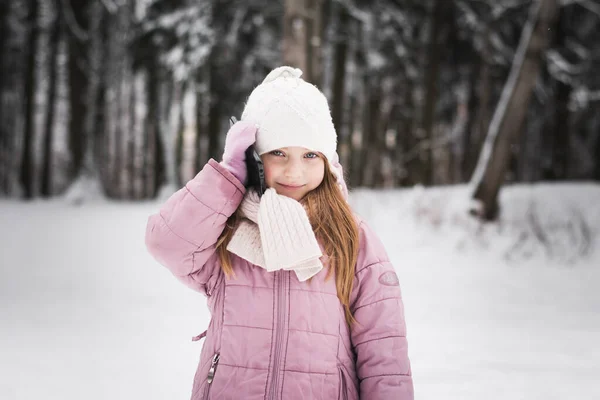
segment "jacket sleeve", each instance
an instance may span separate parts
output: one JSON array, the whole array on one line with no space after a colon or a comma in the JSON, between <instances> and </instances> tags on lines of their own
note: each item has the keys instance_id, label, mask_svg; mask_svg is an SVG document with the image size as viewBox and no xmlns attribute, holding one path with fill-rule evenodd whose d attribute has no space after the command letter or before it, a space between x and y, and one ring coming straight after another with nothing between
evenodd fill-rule
<instances>
[{"instance_id":1,"label":"jacket sleeve","mask_svg":"<svg viewBox=\"0 0 600 400\"><path fill-rule=\"evenodd\" d=\"M156 214L150 216L147 223L145 238L146 247L152 256L161 264L166 267L182 282L193 289L210 296L216 284L219 268L214 256L217 241L224 228L227 220L236 210L244 196L245 188L232 174L218 163L211 159L198 174L183 187L171 196Z\"/></svg>"},{"instance_id":2,"label":"jacket sleeve","mask_svg":"<svg viewBox=\"0 0 600 400\"><path fill-rule=\"evenodd\" d=\"M360 248L355 275L354 285L350 300L350 306L356 321L351 328L351 339L357 358L357 373L360 384L360 398L367 400L391 399L404 400L412 400L414 396L412 377L408 353L404 312L398 278L383 246L376 234L363 222L360 222Z\"/></svg>"}]
</instances>

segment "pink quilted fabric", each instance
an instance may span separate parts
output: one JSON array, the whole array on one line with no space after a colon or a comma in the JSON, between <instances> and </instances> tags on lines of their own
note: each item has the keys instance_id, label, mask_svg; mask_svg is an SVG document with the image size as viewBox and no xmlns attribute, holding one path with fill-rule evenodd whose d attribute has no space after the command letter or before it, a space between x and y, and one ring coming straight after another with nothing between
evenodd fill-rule
<instances>
[{"instance_id":1,"label":"pink quilted fabric","mask_svg":"<svg viewBox=\"0 0 600 400\"><path fill-rule=\"evenodd\" d=\"M206 295L212 316L206 335L192 389L191 399L286 399L387 399L408 400L414 398L400 288L396 274L381 243L373 231L360 218L360 249L351 301L351 308L357 321L351 329L346 325L343 309L337 297L334 277L325 281L326 267L309 282L300 282L292 271L268 272L232 254L235 277L227 278L222 272L215 250L215 244L229 216L237 209L245 193L244 187L230 172L212 159L199 173L165 203L159 212L149 217L146 233L146 244L149 252L187 286Z\"/></svg>"}]
</instances>

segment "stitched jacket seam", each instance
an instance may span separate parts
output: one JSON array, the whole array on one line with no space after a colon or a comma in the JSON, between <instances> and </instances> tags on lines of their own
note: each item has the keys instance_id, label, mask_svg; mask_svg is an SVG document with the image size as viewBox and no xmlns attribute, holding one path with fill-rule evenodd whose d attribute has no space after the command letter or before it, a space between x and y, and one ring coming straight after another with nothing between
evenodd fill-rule
<instances>
[{"instance_id":1,"label":"stitched jacket seam","mask_svg":"<svg viewBox=\"0 0 600 400\"><path fill-rule=\"evenodd\" d=\"M160 216L163 221L165 226L169 229L170 232L181 240L187 243L196 247L196 250L192 251L191 253L198 251L198 250L201 246L186 239L178 234L170 227L165 218L160 212L159 214Z\"/></svg>"},{"instance_id":2,"label":"stitched jacket seam","mask_svg":"<svg viewBox=\"0 0 600 400\"><path fill-rule=\"evenodd\" d=\"M399 299L399 297L390 297L382 299L363 305L361 305L359 306L354 309L354 312L357 312L359 309L373 305L384 301L396 299Z\"/></svg>"},{"instance_id":3,"label":"stitched jacket seam","mask_svg":"<svg viewBox=\"0 0 600 400\"><path fill-rule=\"evenodd\" d=\"M355 272L355 276L358 276L359 273L363 271L367 270L367 269L377 265L386 263L390 263L390 261L388 260L378 260L378 261L371 263L366 266L363 267Z\"/></svg>"},{"instance_id":4,"label":"stitched jacket seam","mask_svg":"<svg viewBox=\"0 0 600 400\"><path fill-rule=\"evenodd\" d=\"M411 374L377 374L379 375L374 375L365 377L360 379L361 381L361 382L367 379L376 377L393 376L411 377Z\"/></svg>"},{"instance_id":5,"label":"stitched jacket seam","mask_svg":"<svg viewBox=\"0 0 600 400\"><path fill-rule=\"evenodd\" d=\"M400 335L391 335L389 336L372 339L367 340L359 343L355 344L355 348L363 344L371 342L376 341L393 338L406 338L406 336Z\"/></svg>"},{"instance_id":6,"label":"stitched jacket seam","mask_svg":"<svg viewBox=\"0 0 600 400\"><path fill-rule=\"evenodd\" d=\"M197 201L215 213L218 213L222 215L227 216L221 212L216 210L212 207L207 204L198 198L189 188L186 183L185 187L188 193ZM225 205L229 202L227 201L226 200ZM224 207L220 208L223 209Z\"/></svg>"}]
</instances>

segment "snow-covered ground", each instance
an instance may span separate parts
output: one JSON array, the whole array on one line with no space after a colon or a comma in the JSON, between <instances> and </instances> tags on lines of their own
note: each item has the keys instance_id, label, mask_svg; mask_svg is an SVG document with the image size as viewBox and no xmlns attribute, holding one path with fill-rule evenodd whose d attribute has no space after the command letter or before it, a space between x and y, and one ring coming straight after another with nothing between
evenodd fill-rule
<instances>
[{"instance_id":1,"label":"snow-covered ground","mask_svg":"<svg viewBox=\"0 0 600 400\"><path fill-rule=\"evenodd\" d=\"M399 273L405 301L411 358L417 399L512 399L600 399L600 206L600 184L519 186L502 191L503 218L499 224L482 225L467 217L467 188L456 187L377 192L359 190L352 195L353 206L379 232ZM146 218L160 203L128 204L100 201L75 206L64 200L26 204L0 200L0 400L188 399L201 345L189 339L204 330L209 320L203 297L180 284L146 253L143 241Z\"/></svg>"}]
</instances>

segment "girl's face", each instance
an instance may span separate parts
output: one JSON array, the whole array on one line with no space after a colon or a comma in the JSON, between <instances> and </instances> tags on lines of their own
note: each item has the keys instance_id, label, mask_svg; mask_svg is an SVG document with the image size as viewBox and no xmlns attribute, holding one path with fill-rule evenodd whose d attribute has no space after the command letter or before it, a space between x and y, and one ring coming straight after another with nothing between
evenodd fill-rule
<instances>
[{"instance_id":1,"label":"girl's face","mask_svg":"<svg viewBox=\"0 0 600 400\"><path fill-rule=\"evenodd\" d=\"M263 154L261 158L263 162L265 173L265 178L267 187L274 188L278 194L292 198L298 201L302 200L306 194L320 185L324 177L324 160L318 154L303 147L285 147Z\"/></svg>"}]
</instances>

